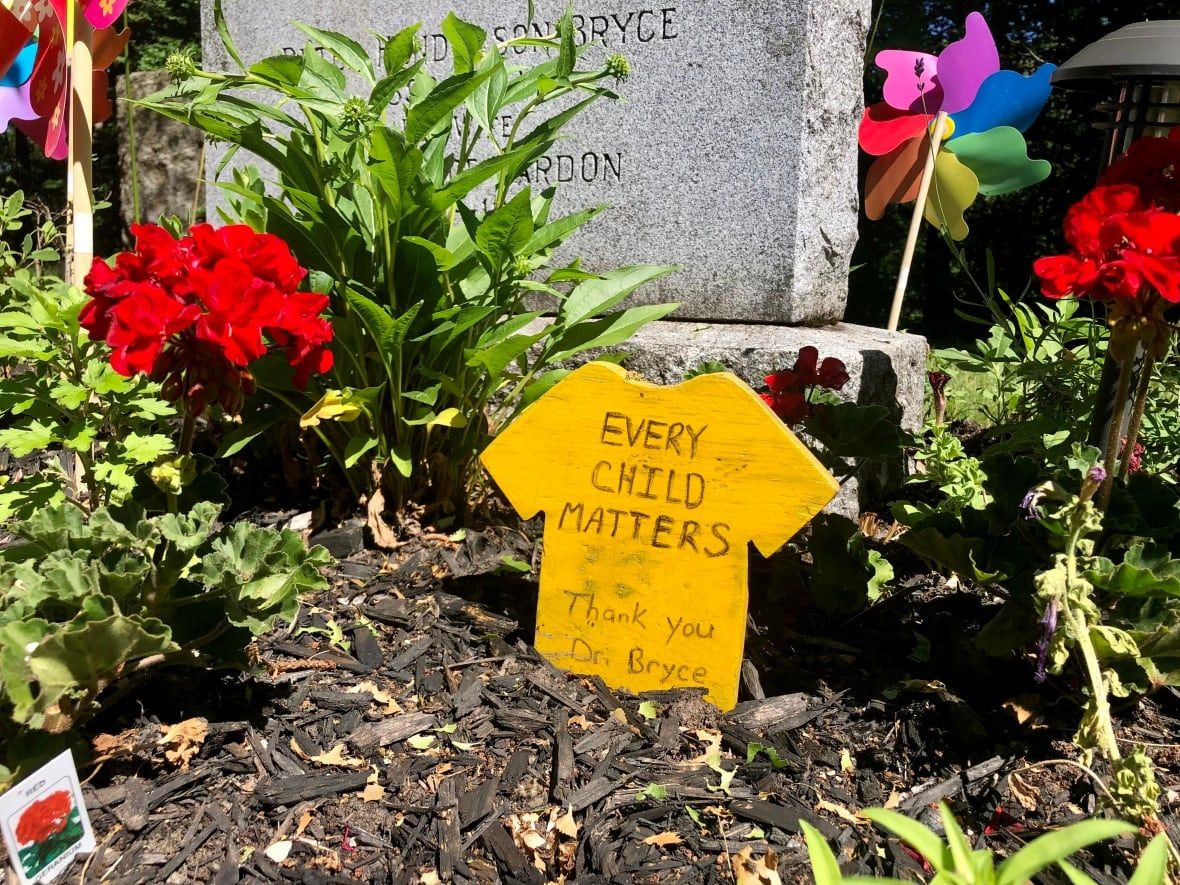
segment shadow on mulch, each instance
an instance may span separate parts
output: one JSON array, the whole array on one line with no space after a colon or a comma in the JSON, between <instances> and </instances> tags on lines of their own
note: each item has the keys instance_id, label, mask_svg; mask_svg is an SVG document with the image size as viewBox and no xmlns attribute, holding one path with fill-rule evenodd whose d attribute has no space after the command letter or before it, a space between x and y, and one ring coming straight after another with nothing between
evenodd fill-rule
<instances>
[{"instance_id":1,"label":"shadow on mulch","mask_svg":"<svg viewBox=\"0 0 1180 885\"><path fill-rule=\"evenodd\" d=\"M253 677L161 673L87 729L89 734L135 728L152 738L95 771L82 766L100 850L88 862L84 879L126 882L673 882L730 881L763 858L786 883L812 881L798 822L808 820L834 845L846 873L917 877L922 867L906 850L855 815L863 807L888 805L932 824L938 800L948 800L977 845L1009 854L1042 830L1085 817L1095 810L1093 789L1073 767L1027 765L1067 755L1077 707L1034 685L1027 659L982 660L970 642L995 605L981 595L948 591L934 578L920 576L867 614L851 618L824 615L808 607L798 587L770 581L763 566L754 568L743 704L724 717L690 691L649 693L642 699L556 670L530 648L537 586L505 564L538 561L532 533L488 528L467 533L461 542L411 544L390 556L364 551L338 564L331 591L304 608L298 620L257 643L262 672ZM196 715L208 720L208 736L184 770L164 763L151 747L163 725ZM1168 745L1179 724L1171 696L1140 702L1120 732L1125 737ZM1126 880L1126 844L1083 855L1078 863L1099 883ZM1164 788L1176 790L1180 750L1153 749Z\"/></svg>"}]
</instances>

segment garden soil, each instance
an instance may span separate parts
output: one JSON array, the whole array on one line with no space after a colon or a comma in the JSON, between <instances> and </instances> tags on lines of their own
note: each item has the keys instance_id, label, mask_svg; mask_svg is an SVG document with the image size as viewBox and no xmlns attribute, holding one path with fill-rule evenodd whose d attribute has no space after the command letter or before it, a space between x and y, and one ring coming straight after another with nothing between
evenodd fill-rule
<instances>
[{"instance_id":1,"label":"garden soil","mask_svg":"<svg viewBox=\"0 0 1180 885\"><path fill-rule=\"evenodd\" d=\"M808 608L791 563L755 561L742 704L724 716L690 690L634 696L552 668L530 645L536 585L518 570L538 563L537 524L456 535L421 533L391 553L360 549L358 526L325 537L342 558L332 574L332 590L305 604L297 621L260 640L252 650L256 665L249 675L152 671L84 730L91 756L80 768L99 849L69 870L64 881L124 883L345 882L603 883L734 882L749 885L812 881L799 821L808 821L827 837L847 873L924 878L922 860L856 814L864 807L892 807L937 827L937 803L948 802L976 844L1008 855L1042 832L1092 815L1101 803L1069 739L1079 716L1075 684L1035 685L1029 656L996 661L981 657L970 641L994 611L995 601L916 570L886 600L853 618L825 616ZM1164 691L1118 710L1121 740L1146 743L1157 765L1170 829L1180 783L1180 698ZM1076 863L1100 883L1126 881L1133 844L1125 840L1080 856Z\"/></svg>"}]
</instances>

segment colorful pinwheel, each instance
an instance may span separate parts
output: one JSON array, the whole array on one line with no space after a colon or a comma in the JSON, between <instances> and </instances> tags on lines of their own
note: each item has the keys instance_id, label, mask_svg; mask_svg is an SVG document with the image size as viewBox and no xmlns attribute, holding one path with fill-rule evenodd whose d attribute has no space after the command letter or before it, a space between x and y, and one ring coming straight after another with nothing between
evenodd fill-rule
<instances>
[{"instance_id":1,"label":"colorful pinwheel","mask_svg":"<svg viewBox=\"0 0 1180 885\"><path fill-rule=\"evenodd\" d=\"M877 157L867 173L864 204L867 217L877 221L889 204L918 200L889 329L894 330L919 224L919 209L934 226L945 229L954 240L963 240L969 231L963 215L979 195L998 196L1041 182L1052 172L1048 161L1029 159L1023 133L1037 119L1049 96L1054 65L1045 64L1029 77L1000 67L998 50L984 17L976 11L967 16L964 37L948 45L940 55L900 50L882 50L875 63L888 74L883 89L884 100L865 109L859 131L860 148Z\"/></svg>"},{"instance_id":2,"label":"colorful pinwheel","mask_svg":"<svg viewBox=\"0 0 1180 885\"><path fill-rule=\"evenodd\" d=\"M883 102L865 108L858 139L863 150L876 157L866 181L865 210L869 218L879 220L888 204L913 201L917 196L934 130L942 117L942 131L934 166L934 181L923 212L935 226L945 226L953 239L962 240L969 232L962 215L979 194L996 197L1043 181L1052 171L1046 160L1030 160L1022 133L1037 119L1049 96L1054 65L1045 64L1029 77L1001 68L996 45L984 17L976 11L967 17L964 38L948 45L939 56L903 50L884 50L877 55L875 63L887 73Z\"/></svg>"},{"instance_id":3,"label":"colorful pinwheel","mask_svg":"<svg viewBox=\"0 0 1180 885\"><path fill-rule=\"evenodd\" d=\"M55 159L65 159L68 147L68 116L71 74L67 62L67 0L0 0L0 128L6 128L10 121L41 146L46 156ZM128 0L82 0L77 7L94 31L92 41L92 85L94 102L90 120L99 124L111 116L113 108L108 97L106 68L114 62L127 43L128 32L116 33L112 26ZM11 48L18 45L19 49L14 53Z\"/></svg>"}]
</instances>

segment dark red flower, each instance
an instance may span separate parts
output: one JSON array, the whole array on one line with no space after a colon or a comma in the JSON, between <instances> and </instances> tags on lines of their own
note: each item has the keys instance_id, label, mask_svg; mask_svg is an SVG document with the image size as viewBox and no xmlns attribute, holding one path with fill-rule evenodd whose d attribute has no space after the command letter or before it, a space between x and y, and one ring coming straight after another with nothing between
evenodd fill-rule
<instances>
[{"instance_id":1,"label":"dark red flower","mask_svg":"<svg viewBox=\"0 0 1180 885\"><path fill-rule=\"evenodd\" d=\"M832 390L839 390L848 382L849 376L843 362L833 357L826 358L820 364L817 347L809 346L802 348L792 369L773 373L764 377L768 392L761 394L762 398L781 420L789 426L795 426L811 415L812 407L809 395L814 388L821 387Z\"/></svg>"},{"instance_id":2,"label":"dark red flower","mask_svg":"<svg viewBox=\"0 0 1180 885\"><path fill-rule=\"evenodd\" d=\"M1107 169L1101 180L1101 184L1134 184L1144 195L1149 195L1153 204L1167 211L1180 212L1180 127L1172 130L1168 137L1143 138L1135 141L1124 155Z\"/></svg>"},{"instance_id":3,"label":"dark red flower","mask_svg":"<svg viewBox=\"0 0 1180 885\"><path fill-rule=\"evenodd\" d=\"M14 830L18 844L40 843L65 829L74 806L70 791L58 790L32 803L22 813Z\"/></svg>"},{"instance_id":4,"label":"dark red flower","mask_svg":"<svg viewBox=\"0 0 1180 885\"><path fill-rule=\"evenodd\" d=\"M237 413L255 384L247 367L274 346L284 349L297 387L304 388L313 373L328 371L332 364L330 323L321 316L329 301L324 295L295 291L307 274L281 239L238 224L218 229L206 224L191 227L189 235L177 240L157 225L134 225L136 249L116 256L113 267L97 259L85 283L90 298L79 319L93 340L105 340L112 348L111 365L124 376L142 373L162 382L165 397L185 400L191 414L200 414L208 404L218 403L228 413Z\"/></svg>"}]
</instances>

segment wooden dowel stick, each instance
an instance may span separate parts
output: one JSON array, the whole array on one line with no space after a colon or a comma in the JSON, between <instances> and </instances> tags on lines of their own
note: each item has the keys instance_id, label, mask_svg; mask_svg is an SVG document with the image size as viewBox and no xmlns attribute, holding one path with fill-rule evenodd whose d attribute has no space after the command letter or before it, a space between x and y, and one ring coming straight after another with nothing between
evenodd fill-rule
<instances>
[{"instance_id":1,"label":"wooden dowel stick","mask_svg":"<svg viewBox=\"0 0 1180 885\"><path fill-rule=\"evenodd\" d=\"M92 27L80 12L75 1L70 3L73 26L70 69L71 106L69 143L71 178L71 197L73 232L73 248L71 262L71 283L81 287L90 269L94 253L93 188L92 171L93 95Z\"/></svg>"},{"instance_id":2,"label":"wooden dowel stick","mask_svg":"<svg viewBox=\"0 0 1180 885\"><path fill-rule=\"evenodd\" d=\"M925 165L902 259L887 328L891 332L897 331L913 258L928 196L935 169L935 163L949 117L945 112L940 112L937 116L929 143Z\"/></svg>"}]
</instances>

